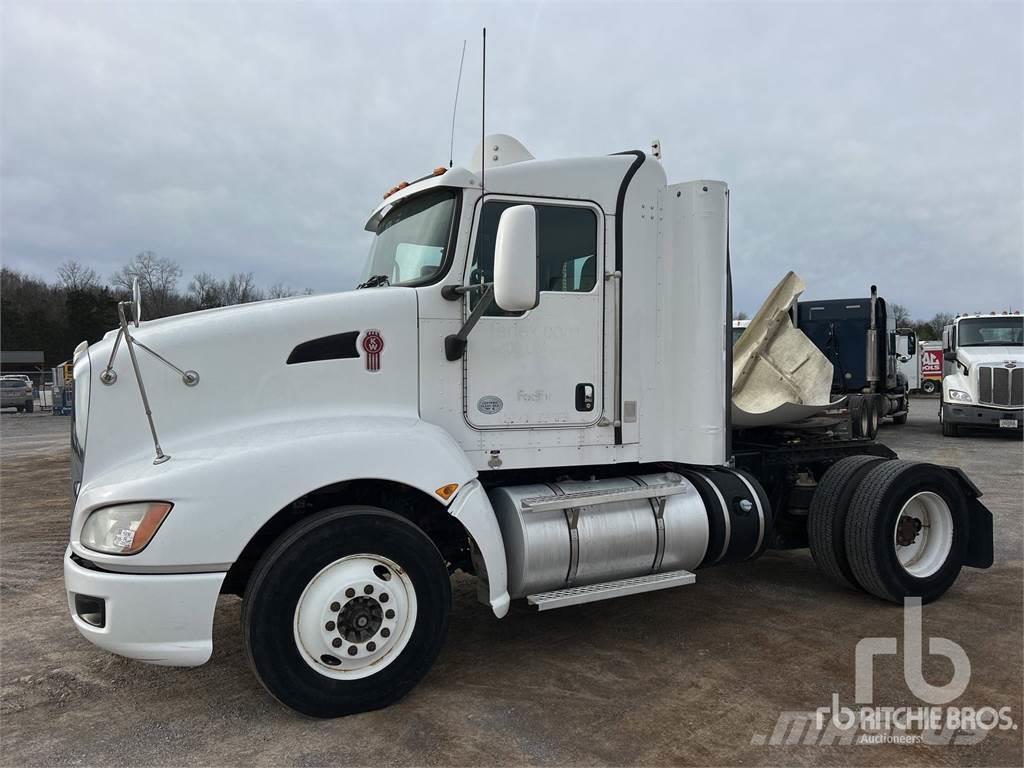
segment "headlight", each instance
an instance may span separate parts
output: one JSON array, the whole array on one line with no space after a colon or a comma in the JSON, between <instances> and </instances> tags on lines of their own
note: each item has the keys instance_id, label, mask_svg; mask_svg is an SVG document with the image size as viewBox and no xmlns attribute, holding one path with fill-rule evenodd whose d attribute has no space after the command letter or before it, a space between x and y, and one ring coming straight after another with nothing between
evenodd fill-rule
<instances>
[{"instance_id":1,"label":"headlight","mask_svg":"<svg viewBox=\"0 0 1024 768\"><path fill-rule=\"evenodd\" d=\"M137 502L106 507L95 510L88 517L81 532L80 541L84 547L97 552L120 555L133 555L144 549L155 534L172 507L171 503L161 502Z\"/></svg>"},{"instance_id":2,"label":"headlight","mask_svg":"<svg viewBox=\"0 0 1024 768\"><path fill-rule=\"evenodd\" d=\"M972 403L972 398L970 394L966 392L954 389L948 390L949 399L953 401Z\"/></svg>"}]
</instances>

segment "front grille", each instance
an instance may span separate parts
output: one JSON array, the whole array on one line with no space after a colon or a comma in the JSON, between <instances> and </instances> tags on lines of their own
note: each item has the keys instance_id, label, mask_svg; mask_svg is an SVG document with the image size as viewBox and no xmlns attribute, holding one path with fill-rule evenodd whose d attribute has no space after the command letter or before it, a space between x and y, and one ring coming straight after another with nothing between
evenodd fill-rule
<instances>
[{"instance_id":1,"label":"front grille","mask_svg":"<svg viewBox=\"0 0 1024 768\"><path fill-rule=\"evenodd\" d=\"M1001 366L982 366L978 368L979 380L979 403L1003 407L1019 407L1024 405L1024 368L1008 368Z\"/></svg>"}]
</instances>

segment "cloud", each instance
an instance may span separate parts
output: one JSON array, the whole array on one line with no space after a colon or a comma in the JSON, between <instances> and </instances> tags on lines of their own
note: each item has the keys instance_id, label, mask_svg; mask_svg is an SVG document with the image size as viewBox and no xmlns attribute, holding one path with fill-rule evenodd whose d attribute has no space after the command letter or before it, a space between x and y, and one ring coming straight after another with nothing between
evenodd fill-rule
<instances>
[{"instance_id":1,"label":"cloud","mask_svg":"<svg viewBox=\"0 0 1024 768\"><path fill-rule=\"evenodd\" d=\"M138 251L149 249L180 261L186 272L254 270L260 282L328 290L351 288L362 269L369 240L361 225L385 189L447 161L452 99L463 37L469 39L456 137L456 161L467 160L480 135L479 28L488 25L488 127L515 135L539 158L615 152L662 140L669 179L722 178L732 189L731 238L737 308L751 312L786 269L798 270L816 298L863 295L871 283L915 314L1024 306L1022 150L1021 7L1015 4L834 4L472 5L279 3L65 4L7 2L3 8L0 242L4 264L51 277L66 258L79 259L107 276Z\"/></svg>"}]
</instances>

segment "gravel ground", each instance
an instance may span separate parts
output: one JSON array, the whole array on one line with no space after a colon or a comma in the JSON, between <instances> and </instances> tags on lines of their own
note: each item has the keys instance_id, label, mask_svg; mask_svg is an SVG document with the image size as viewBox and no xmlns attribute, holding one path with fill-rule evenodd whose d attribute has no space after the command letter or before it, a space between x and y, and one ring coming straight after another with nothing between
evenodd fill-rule
<instances>
[{"instance_id":1,"label":"gravel ground","mask_svg":"<svg viewBox=\"0 0 1024 768\"><path fill-rule=\"evenodd\" d=\"M971 659L972 675L967 691L952 705L1011 707L1016 730L996 731L976 745L764 745L782 712L828 707L835 691L844 705L854 700L854 649L860 638L902 635L902 610L862 594L838 589L819 576L807 552L771 553L754 563L702 571L691 587L538 614L518 606L501 622L475 601L472 580L456 577L450 635L435 668L410 696L387 710L322 723L298 717L270 700L250 673L241 649L238 599L222 597L214 627L214 656L206 666L191 670L154 667L106 654L79 637L67 614L61 571L69 517L68 418L4 413L0 419L0 640L0 759L4 765L494 765L498 764L795 765L1020 765L1022 752L1022 513L1024 453L1020 439L1001 433L942 439L932 400L917 400L906 427L885 426L880 439L905 457L962 466L983 491L995 518L996 565L988 571L966 570L945 598L924 608L923 633L959 642ZM900 656L875 660L875 705L920 707L903 678ZM925 677L939 686L949 679L952 667L941 657L925 656Z\"/></svg>"}]
</instances>

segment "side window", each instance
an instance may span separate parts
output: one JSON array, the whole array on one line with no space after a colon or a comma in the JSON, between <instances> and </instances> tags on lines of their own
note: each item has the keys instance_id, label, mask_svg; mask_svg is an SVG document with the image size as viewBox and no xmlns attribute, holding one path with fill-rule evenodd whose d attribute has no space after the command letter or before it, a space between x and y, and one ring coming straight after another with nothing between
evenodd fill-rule
<instances>
[{"instance_id":1,"label":"side window","mask_svg":"<svg viewBox=\"0 0 1024 768\"><path fill-rule=\"evenodd\" d=\"M591 292L597 283L597 218L594 212L587 208L547 205L535 205L538 224L538 289L542 292ZM503 211L519 203L511 201L487 202L483 207L475 245L470 275L470 283L489 282L493 279L494 249L498 222ZM505 315L502 311L492 305L487 315ZM475 302L479 294L473 294Z\"/></svg>"}]
</instances>

